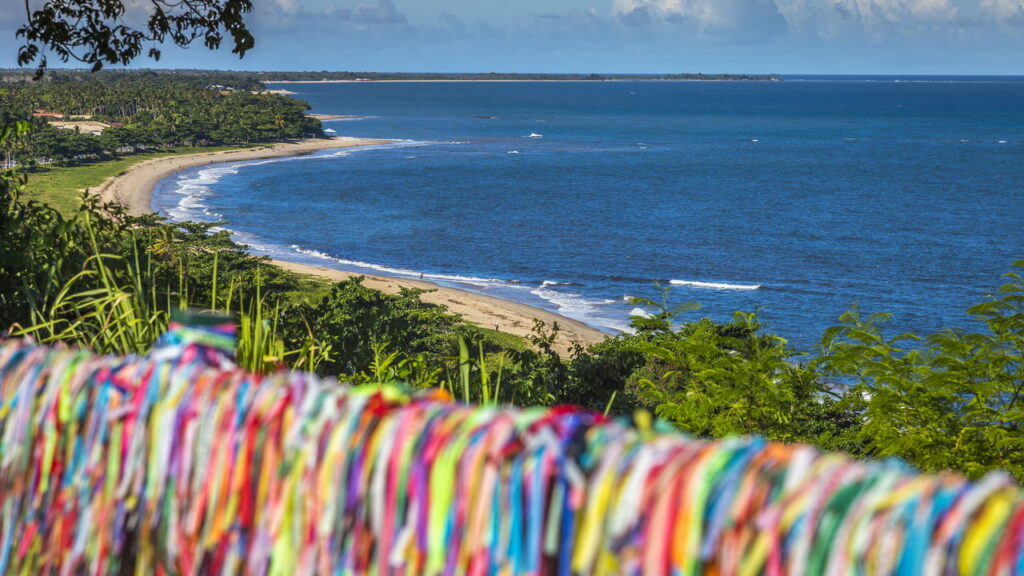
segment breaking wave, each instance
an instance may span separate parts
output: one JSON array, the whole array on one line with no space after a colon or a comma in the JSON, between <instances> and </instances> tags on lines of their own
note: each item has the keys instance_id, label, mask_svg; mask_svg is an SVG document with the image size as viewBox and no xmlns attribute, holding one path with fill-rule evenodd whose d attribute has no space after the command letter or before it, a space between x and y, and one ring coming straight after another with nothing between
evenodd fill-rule
<instances>
[{"instance_id":1,"label":"breaking wave","mask_svg":"<svg viewBox=\"0 0 1024 576\"><path fill-rule=\"evenodd\" d=\"M759 284L737 284L710 282L679 280L674 279L669 281L671 285L685 286L693 288L721 290L757 290L763 287Z\"/></svg>"}]
</instances>

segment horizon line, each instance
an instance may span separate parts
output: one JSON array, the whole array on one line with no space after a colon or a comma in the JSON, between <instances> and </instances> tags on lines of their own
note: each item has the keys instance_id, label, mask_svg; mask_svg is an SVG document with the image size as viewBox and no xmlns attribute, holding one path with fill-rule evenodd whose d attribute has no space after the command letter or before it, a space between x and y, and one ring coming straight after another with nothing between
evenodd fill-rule
<instances>
[{"instance_id":1,"label":"horizon line","mask_svg":"<svg viewBox=\"0 0 1024 576\"><path fill-rule=\"evenodd\" d=\"M476 76L499 75L577 76L644 76L695 75L718 76L723 75L746 76L824 76L839 77L862 76L897 77L915 76L920 77L993 77L1024 78L1024 74L1004 73L971 74L959 73L935 73L913 72L900 73L888 72L884 73L862 72L832 73L808 72L707 72L691 71L639 72L543 72L532 71L506 72L489 71L485 72L463 71L416 71L330 70L265 70L206 67L185 68L181 67L169 68L125 66L108 66L98 71L141 72L150 71L173 72L223 72L267 75L272 74L306 74L319 73L334 74L407 75L471 75ZM86 67L48 66L47 71L94 73L91 69ZM34 73L36 69L32 67L0 67L0 72L17 72Z\"/></svg>"}]
</instances>

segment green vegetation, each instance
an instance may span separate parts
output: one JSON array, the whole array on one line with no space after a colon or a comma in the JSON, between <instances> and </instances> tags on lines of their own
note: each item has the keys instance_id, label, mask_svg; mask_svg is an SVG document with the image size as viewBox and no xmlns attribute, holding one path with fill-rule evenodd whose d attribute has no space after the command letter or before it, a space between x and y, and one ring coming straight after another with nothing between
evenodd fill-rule
<instances>
[{"instance_id":1,"label":"green vegetation","mask_svg":"<svg viewBox=\"0 0 1024 576\"><path fill-rule=\"evenodd\" d=\"M986 330L982 332L945 331L922 338L909 334L887 337L881 328L888 315L875 315L865 319L856 309L841 317L842 325L828 331L822 341L823 354L815 361L822 374L850 384L842 400L845 409L859 416L860 425L849 434L873 456L899 456L928 470L955 469L976 477L992 469L1003 468L1024 479L1024 296L1024 261L1019 261L995 296L967 310Z\"/></svg>"},{"instance_id":2,"label":"green vegetation","mask_svg":"<svg viewBox=\"0 0 1024 576\"><path fill-rule=\"evenodd\" d=\"M884 334L884 315L864 318L856 309L843 315L840 325L827 331L817 354L797 354L781 337L763 332L755 314L737 312L731 322L717 323L696 314L696 304L669 309L667 297L635 301L651 314L633 319L634 331L561 357L552 347L558 328L538 323L528 341L466 324L443 308L423 302L417 289L390 295L366 288L358 277L332 285L291 274L250 255L209 224L169 224L154 215L132 218L113 206L99 206L94 198L70 199L77 189L93 186L141 158L192 150L155 150L105 161L81 161L78 166L35 168L33 173L8 171L0 178L0 325L15 335L32 335L46 342L72 342L104 353L144 353L166 327L172 310L188 307L230 314L239 319L239 360L246 368L264 372L289 367L356 381L443 388L462 401L540 405L570 403L624 414L645 407L688 433L709 438L752 433L787 442L805 442L862 456L898 456L926 470L955 469L974 477L1000 467L1024 479L1024 281L1017 271L993 298L968 310L986 328L980 333L949 331L924 337ZM31 122L10 123L0 139L2 149L33 141ZM39 92L55 102L68 95L54 84ZM251 106L275 105L257 98Z\"/></svg>"},{"instance_id":3,"label":"green vegetation","mask_svg":"<svg viewBox=\"0 0 1024 576\"><path fill-rule=\"evenodd\" d=\"M81 194L84 190L97 188L109 178L121 174L136 163L157 158L243 148L246 146L214 146L210 147L182 147L166 150L125 155L115 159L98 161L78 166L49 166L37 168L25 186L23 196L25 200L34 200L46 202L66 216L77 210L81 202Z\"/></svg>"},{"instance_id":4,"label":"green vegetation","mask_svg":"<svg viewBox=\"0 0 1024 576\"><path fill-rule=\"evenodd\" d=\"M22 75L8 74L0 85L0 125L26 121L33 126L30 132L7 140L0 150L0 159L7 164L16 163L29 171L47 165L67 166L100 162L132 153L160 151L181 147L211 147L249 144L319 136L323 134L320 122L306 115L308 104L282 95L242 89L220 83L236 78L212 74L153 74L146 72L119 72L92 78L70 73L37 83ZM237 77L246 88L256 82Z\"/></svg>"},{"instance_id":5,"label":"green vegetation","mask_svg":"<svg viewBox=\"0 0 1024 576\"><path fill-rule=\"evenodd\" d=\"M254 46L254 39L248 30L245 18L252 10L252 0L150 0L147 4L148 16L143 25L133 26L126 17L126 3L119 0L47 0L42 6L33 9L27 1L24 6L28 21L16 33L24 41L18 52L18 65L38 64L38 76L42 74L47 65L47 52L54 54L63 62L76 60L92 67L94 72L108 64L128 64L146 49L148 56L159 60L161 43L169 42L181 47L188 47L199 38L207 48L217 49L226 35L230 37L231 51L241 57Z\"/></svg>"}]
</instances>

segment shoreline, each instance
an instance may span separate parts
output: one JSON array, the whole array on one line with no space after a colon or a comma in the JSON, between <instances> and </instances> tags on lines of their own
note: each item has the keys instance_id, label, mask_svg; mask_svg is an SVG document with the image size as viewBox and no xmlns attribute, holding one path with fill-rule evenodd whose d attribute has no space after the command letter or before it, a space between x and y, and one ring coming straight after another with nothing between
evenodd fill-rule
<instances>
[{"instance_id":1,"label":"shoreline","mask_svg":"<svg viewBox=\"0 0 1024 576\"><path fill-rule=\"evenodd\" d=\"M103 202L118 202L125 205L130 215L141 215L153 212L151 205L153 188L162 180L185 169L210 164L263 159L268 158L305 155L321 150L388 144L394 141L380 139L340 138L312 139L270 144L256 148L232 150L163 157L144 161L134 165L121 174L109 178L91 192L98 195Z\"/></svg>"},{"instance_id":2,"label":"shoreline","mask_svg":"<svg viewBox=\"0 0 1024 576\"><path fill-rule=\"evenodd\" d=\"M369 274L273 259L272 264L294 273L310 275L336 282L355 276L365 276L364 286L395 294L402 288L417 288L432 291L422 295L423 301L446 306L450 312L460 315L467 321L485 328L496 328L500 331L522 337L532 333L533 319L539 319L550 325L557 321L561 330L553 348L564 356L577 341L586 346L612 336L581 322L545 309L513 301L415 279ZM308 154L319 150L388 144L393 140L347 138L332 138L273 144L258 148L212 152L159 158L138 163L121 174L112 177L92 191L105 202L117 201L125 205L131 215L152 213L152 191L160 181L188 168L204 165Z\"/></svg>"},{"instance_id":3,"label":"shoreline","mask_svg":"<svg viewBox=\"0 0 1024 576\"><path fill-rule=\"evenodd\" d=\"M353 115L322 114L315 113L311 113L306 115L314 119L322 121L337 120L345 120L362 119L366 118L365 116Z\"/></svg>"},{"instance_id":4,"label":"shoreline","mask_svg":"<svg viewBox=\"0 0 1024 576\"><path fill-rule=\"evenodd\" d=\"M464 320L482 327L522 337L532 333L534 319L543 320L549 326L556 321L560 329L553 348L564 358L570 350L573 342L579 342L585 346L597 343L611 336L584 323L544 309L510 300L437 284L429 281L377 275L273 259L273 265L295 273L314 276L337 282L356 276L364 276L363 285L386 293L398 293L401 288L423 289L432 291L421 295L421 299L426 302L445 306L449 312L462 316Z\"/></svg>"}]
</instances>

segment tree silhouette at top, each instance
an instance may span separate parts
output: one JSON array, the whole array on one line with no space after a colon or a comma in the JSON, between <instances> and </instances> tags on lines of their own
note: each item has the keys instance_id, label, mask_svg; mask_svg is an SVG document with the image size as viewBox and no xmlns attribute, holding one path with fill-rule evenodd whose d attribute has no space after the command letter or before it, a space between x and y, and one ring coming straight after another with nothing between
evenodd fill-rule
<instances>
[{"instance_id":1,"label":"tree silhouette at top","mask_svg":"<svg viewBox=\"0 0 1024 576\"><path fill-rule=\"evenodd\" d=\"M32 0L24 0L26 23L17 32L17 36L24 39L24 44L19 48L18 61L21 66L36 64L38 78L47 66L47 53L55 54L62 62L74 60L90 66L95 72L107 64L127 65L145 51L150 58L159 59L161 54L160 45L169 42L183 48L200 39L208 49L218 49L226 36L230 38L233 53L242 56L254 46L254 39L245 23L245 16L253 10L252 0L144 0L147 16L145 23L136 26L126 22L128 0L46 0L39 6Z\"/></svg>"}]
</instances>

